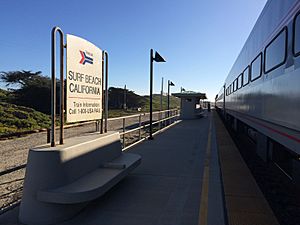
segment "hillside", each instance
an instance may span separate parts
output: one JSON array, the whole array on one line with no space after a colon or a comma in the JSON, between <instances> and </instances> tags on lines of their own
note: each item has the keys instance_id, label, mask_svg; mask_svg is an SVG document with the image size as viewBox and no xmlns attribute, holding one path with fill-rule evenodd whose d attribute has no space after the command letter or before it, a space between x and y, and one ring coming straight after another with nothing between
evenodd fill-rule
<instances>
[{"instance_id":1,"label":"hillside","mask_svg":"<svg viewBox=\"0 0 300 225\"><path fill-rule=\"evenodd\" d=\"M160 94L154 94L153 97L153 110L155 111L160 110ZM175 108L179 108L180 106L180 99L176 97L172 96L170 96L170 109ZM162 109L165 110L167 109L167 96L163 96L162 103ZM144 106L146 111L149 111L149 96L144 96L145 99L146 97L147 104Z\"/></svg>"},{"instance_id":2,"label":"hillside","mask_svg":"<svg viewBox=\"0 0 300 225\"><path fill-rule=\"evenodd\" d=\"M125 116L139 113L140 112L149 112L149 96L139 96L141 99L141 101L136 108L127 108L127 110L122 109L122 107L113 109L111 107L109 110L109 117L114 117ZM153 111L157 111L160 110L160 95L156 94L154 95L153 96ZM180 106L180 99L173 96L170 96L170 108L179 108ZM163 96L163 108L161 109L166 110L167 108L167 96ZM141 107L141 111L137 111L137 107Z\"/></svg>"},{"instance_id":3,"label":"hillside","mask_svg":"<svg viewBox=\"0 0 300 225\"><path fill-rule=\"evenodd\" d=\"M13 92L0 89L0 137L6 135L19 132L23 132L42 129L50 127L50 116L31 108L14 104L15 97ZM149 96L141 96L134 93L133 91L127 90L127 100L126 104L128 109L125 112L123 108L124 94L124 89L110 87L109 92L109 117L113 117L124 116L141 112L149 112ZM153 110L156 111L160 110L160 94L153 94ZM179 108L180 104L180 99L170 95L170 108ZM163 110L167 110L167 96L163 96ZM136 110L141 107L141 111Z\"/></svg>"},{"instance_id":4,"label":"hillside","mask_svg":"<svg viewBox=\"0 0 300 225\"><path fill-rule=\"evenodd\" d=\"M127 111L133 111L137 109L137 108L141 108L142 111L145 112L149 111L149 97L148 95L144 96L141 96L137 94L132 91L127 89L126 92L126 103ZM109 110L117 110L117 109L121 110L123 109L124 101L124 89L120 88L110 87L108 92L109 96ZM160 94L153 94L153 109L156 110L160 110ZM180 107L180 99L173 96L170 96L170 108L173 108ZM167 96L163 96L163 110L167 110Z\"/></svg>"},{"instance_id":5,"label":"hillside","mask_svg":"<svg viewBox=\"0 0 300 225\"><path fill-rule=\"evenodd\" d=\"M0 102L0 136L18 132L30 131L50 127L50 120L49 116L30 108L16 105L8 103Z\"/></svg>"},{"instance_id":6,"label":"hillside","mask_svg":"<svg viewBox=\"0 0 300 225\"><path fill-rule=\"evenodd\" d=\"M7 102L8 99L11 98L11 93L8 91L1 89L0 90L0 102Z\"/></svg>"}]
</instances>

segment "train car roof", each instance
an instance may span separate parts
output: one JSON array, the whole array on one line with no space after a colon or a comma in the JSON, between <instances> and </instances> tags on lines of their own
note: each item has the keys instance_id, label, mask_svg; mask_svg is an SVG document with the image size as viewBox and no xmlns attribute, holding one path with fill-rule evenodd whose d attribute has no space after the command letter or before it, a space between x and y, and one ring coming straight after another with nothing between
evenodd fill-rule
<instances>
[{"instance_id":1,"label":"train car roof","mask_svg":"<svg viewBox=\"0 0 300 225\"><path fill-rule=\"evenodd\" d=\"M269 0L266 4L255 24L242 49L232 67L226 79L226 86L232 82L251 62L266 46L273 36L292 18L292 13L296 14L295 9L299 7L300 1L298 0L283 0L285 1L277 0Z\"/></svg>"}]
</instances>

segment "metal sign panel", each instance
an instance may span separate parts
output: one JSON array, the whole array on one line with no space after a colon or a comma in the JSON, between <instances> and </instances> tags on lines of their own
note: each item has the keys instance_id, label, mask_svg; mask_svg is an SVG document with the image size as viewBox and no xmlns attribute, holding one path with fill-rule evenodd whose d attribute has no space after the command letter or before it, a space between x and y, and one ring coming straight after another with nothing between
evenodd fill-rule
<instances>
[{"instance_id":1,"label":"metal sign panel","mask_svg":"<svg viewBox=\"0 0 300 225\"><path fill-rule=\"evenodd\" d=\"M67 55L66 66L67 70L66 95L67 100L66 109L66 118L67 122L74 122L101 119L102 117L102 50L97 47L93 44L81 38L71 35L67 35Z\"/></svg>"}]
</instances>

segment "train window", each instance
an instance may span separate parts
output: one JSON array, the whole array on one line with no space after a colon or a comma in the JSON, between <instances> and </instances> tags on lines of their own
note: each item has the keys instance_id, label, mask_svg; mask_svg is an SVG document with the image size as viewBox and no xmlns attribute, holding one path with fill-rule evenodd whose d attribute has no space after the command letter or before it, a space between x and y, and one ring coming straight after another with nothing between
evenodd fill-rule
<instances>
[{"instance_id":1,"label":"train window","mask_svg":"<svg viewBox=\"0 0 300 225\"><path fill-rule=\"evenodd\" d=\"M293 50L294 56L299 56L300 54L300 10L295 17L293 27Z\"/></svg>"},{"instance_id":2,"label":"train window","mask_svg":"<svg viewBox=\"0 0 300 225\"><path fill-rule=\"evenodd\" d=\"M237 88L237 79L235 79L234 84L234 89L236 92Z\"/></svg>"},{"instance_id":3,"label":"train window","mask_svg":"<svg viewBox=\"0 0 300 225\"><path fill-rule=\"evenodd\" d=\"M257 79L261 76L262 72L261 66L262 64L262 53L261 53L252 61L251 66L251 81L253 81Z\"/></svg>"},{"instance_id":4,"label":"train window","mask_svg":"<svg viewBox=\"0 0 300 225\"><path fill-rule=\"evenodd\" d=\"M250 68L248 65L247 67L243 72L243 86L246 86L249 82L250 78L249 80L250 77L249 74L250 76L249 70L250 72Z\"/></svg>"},{"instance_id":5,"label":"train window","mask_svg":"<svg viewBox=\"0 0 300 225\"><path fill-rule=\"evenodd\" d=\"M243 79L242 74L240 74L237 79L237 85L238 87L236 88L240 89L242 86Z\"/></svg>"},{"instance_id":6,"label":"train window","mask_svg":"<svg viewBox=\"0 0 300 225\"><path fill-rule=\"evenodd\" d=\"M280 31L266 47L264 56L265 58L265 64L264 69L265 73L267 73L275 69L284 64L284 63L286 59L286 52L287 46L286 48L287 40L286 42L287 36L287 28L285 27Z\"/></svg>"},{"instance_id":7,"label":"train window","mask_svg":"<svg viewBox=\"0 0 300 225\"><path fill-rule=\"evenodd\" d=\"M237 79L235 79L233 83L233 91L235 92L237 89Z\"/></svg>"}]
</instances>

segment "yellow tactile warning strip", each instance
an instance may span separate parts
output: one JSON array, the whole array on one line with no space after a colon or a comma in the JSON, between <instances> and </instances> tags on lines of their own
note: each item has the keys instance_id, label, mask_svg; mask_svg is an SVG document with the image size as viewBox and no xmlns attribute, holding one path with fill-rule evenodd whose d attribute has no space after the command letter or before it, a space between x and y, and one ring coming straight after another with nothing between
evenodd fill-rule
<instances>
[{"instance_id":1,"label":"yellow tactile warning strip","mask_svg":"<svg viewBox=\"0 0 300 225\"><path fill-rule=\"evenodd\" d=\"M239 152L216 112L214 112L214 119L216 131L217 143L219 154L220 164L223 184L228 222L228 225L279 225L279 224L270 207L259 188L256 182L244 161L243 160Z\"/></svg>"},{"instance_id":2,"label":"yellow tactile warning strip","mask_svg":"<svg viewBox=\"0 0 300 225\"><path fill-rule=\"evenodd\" d=\"M211 137L212 123L212 119L211 117L210 121L208 137L207 145L206 150L206 155L204 167L203 178L201 196L200 206L199 219L199 225L207 225L208 201L209 180L209 167L210 163L211 147Z\"/></svg>"}]
</instances>

